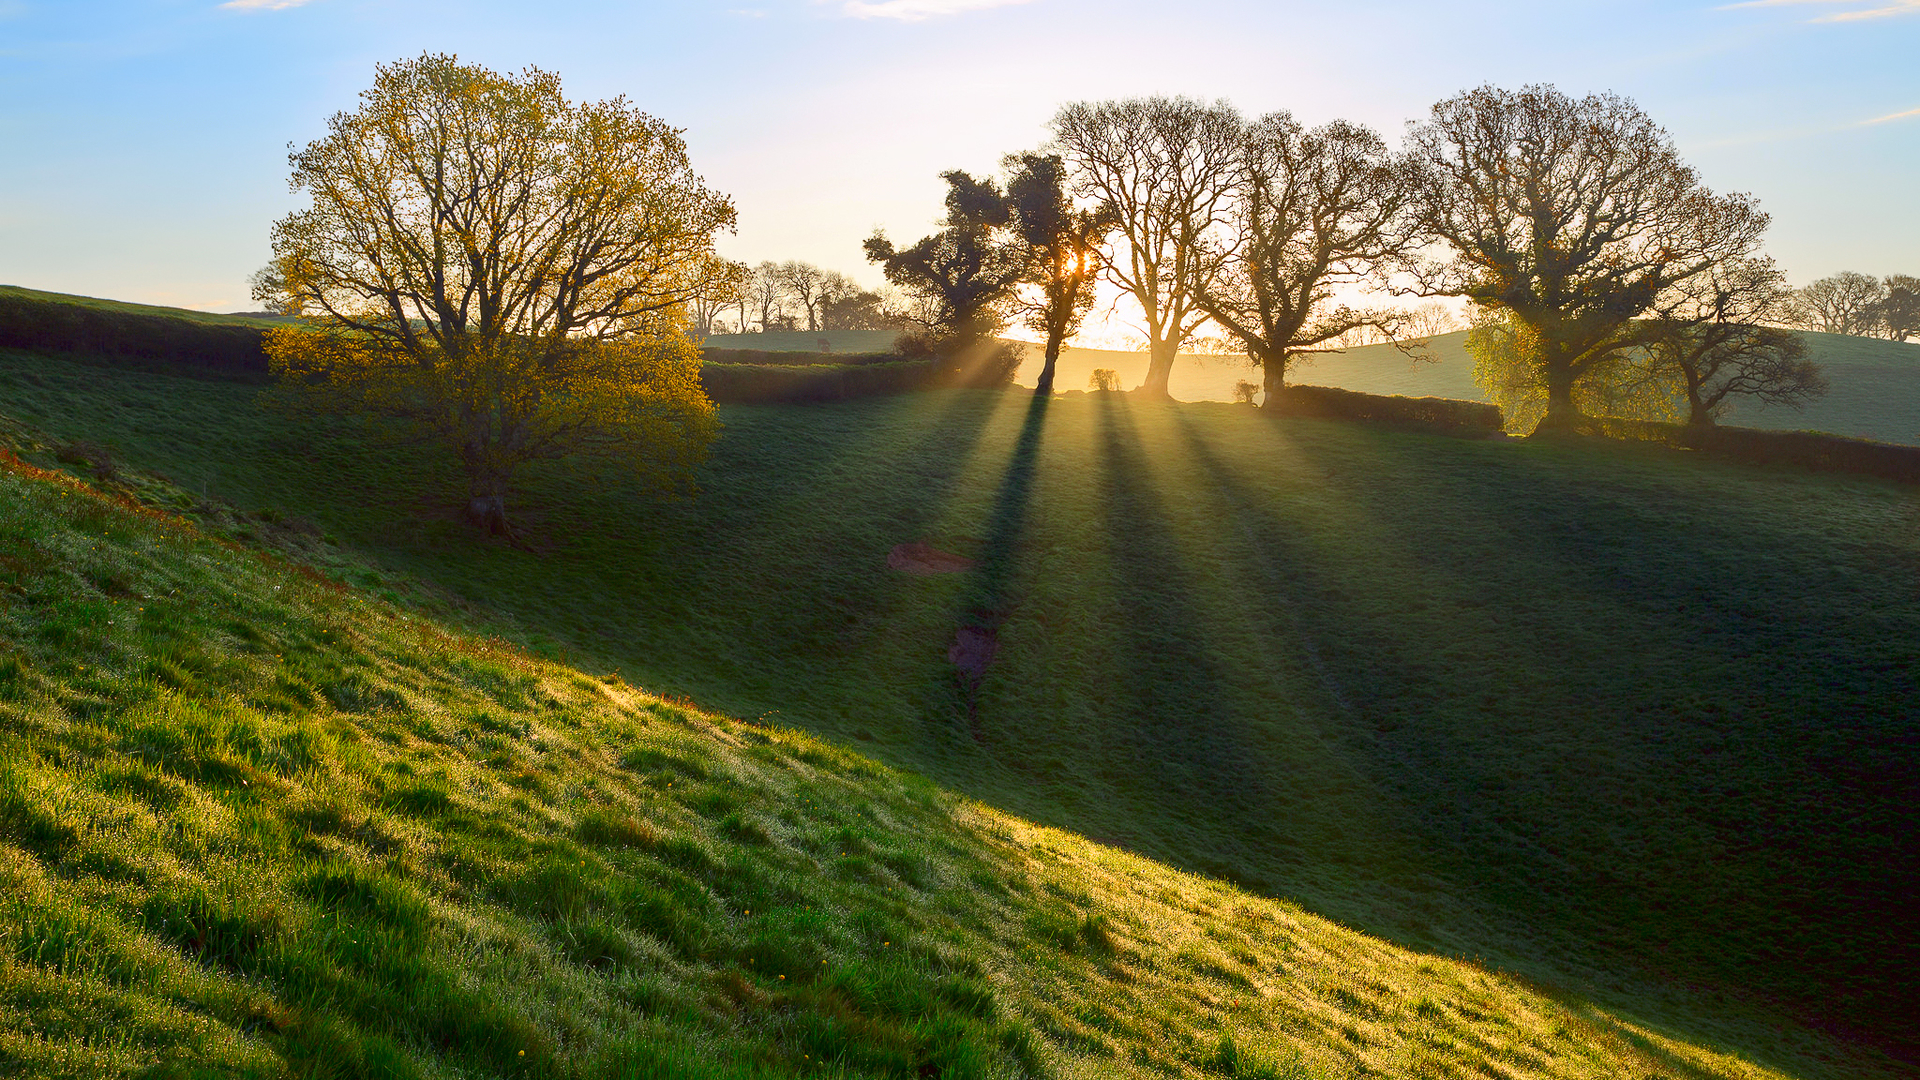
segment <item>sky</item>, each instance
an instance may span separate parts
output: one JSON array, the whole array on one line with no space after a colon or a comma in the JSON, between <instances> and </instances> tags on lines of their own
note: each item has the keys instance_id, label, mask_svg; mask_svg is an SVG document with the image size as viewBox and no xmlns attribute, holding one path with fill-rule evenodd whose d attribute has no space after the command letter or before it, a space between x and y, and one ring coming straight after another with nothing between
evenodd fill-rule
<instances>
[{"instance_id":1,"label":"sky","mask_svg":"<svg viewBox=\"0 0 1920 1080\"><path fill-rule=\"evenodd\" d=\"M287 186L289 148L313 139L371 83L375 65L432 50L505 71L534 65L560 74L571 98L624 97L685 131L695 169L739 206L740 226L720 247L738 260L805 259L877 284L859 245L877 227L910 242L939 216L944 169L992 170L1003 155L1039 146L1060 103L1149 94L1228 99L1249 114L1285 109L1311 124L1339 117L1372 125L1393 141L1435 101L1472 86L1550 82L1573 94L1610 90L1630 96L1671 132L1682 155L1714 190L1751 192L1774 217L1767 247L1797 284L1840 270L1920 274L1920 0L1761 0L1757 3L1348 0L1344 3L1238 0L541 0L0 0L0 283L217 311L251 309L245 278L267 260L270 223L300 205Z\"/></svg>"}]
</instances>

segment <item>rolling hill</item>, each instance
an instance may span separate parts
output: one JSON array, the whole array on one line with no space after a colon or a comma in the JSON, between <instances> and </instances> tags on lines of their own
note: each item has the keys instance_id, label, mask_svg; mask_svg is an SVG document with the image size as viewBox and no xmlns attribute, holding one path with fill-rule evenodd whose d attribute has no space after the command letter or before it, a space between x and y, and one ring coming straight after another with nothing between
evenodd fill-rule
<instances>
[{"instance_id":1,"label":"rolling hill","mask_svg":"<svg viewBox=\"0 0 1920 1080\"><path fill-rule=\"evenodd\" d=\"M781 725L733 720L477 636L343 587L258 545L255 533L220 538L174 511L202 501L155 476L97 461L83 480L8 455L0 461L0 575L0 1068L31 1077L1038 1077L1042 1076L1759 1078L1893 1073L1894 1064L1801 1032L1782 1045L1789 1069L1685 1036L1632 1011L1541 988L1480 963L1401 948L1299 909L1010 816ZM57 448L15 424L7 441L34 458Z\"/></svg>"},{"instance_id":2,"label":"rolling hill","mask_svg":"<svg viewBox=\"0 0 1920 1080\"><path fill-rule=\"evenodd\" d=\"M1003 810L1277 898L1431 957L1462 955L1794 1075L1840 1075L1883 1067L1818 1031L1899 1047L1916 941L1900 912L1913 877L1913 675L1919 644L1917 496L1898 485L1707 461L1643 447L1471 442L1308 420L1283 422L1227 404L1152 407L1123 396L1067 397L1036 413L1019 394L945 391L821 407L731 407L699 497L662 504L618 478L531 473L517 506L525 547L483 542L458 525L446 459L371 446L351 424L293 425L260 409L253 386L47 355L0 354L0 396L11 414L48 433L47 449L109 476L151 468L221 512L204 520L237 542L289 544L324 573L453 622L717 711L812 732ZM890 546L919 539L981 561L978 573L915 580L886 569ZM992 627L999 652L972 705L947 659L958 624Z\"/></svg>"}]
</instances>

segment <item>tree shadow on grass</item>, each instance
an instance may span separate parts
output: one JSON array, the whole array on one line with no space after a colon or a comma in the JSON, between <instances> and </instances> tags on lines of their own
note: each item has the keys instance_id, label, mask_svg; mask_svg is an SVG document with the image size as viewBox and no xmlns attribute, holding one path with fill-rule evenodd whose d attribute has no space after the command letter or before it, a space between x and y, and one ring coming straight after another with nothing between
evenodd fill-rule
<instances>
[{"instance_id":1,"label":"tree shadow on grass","mask_svg":"<svg viewBox=\"0 0 1920 1080\"><path fill-rule=\"evenodd\" d=\"M1460 636L1488 674L1449 678L1453 692L1486 693L1481 719L1437 696L1432 721L1415 739L1398 738L1436 794L1450 787L1464 796L1461 833L1449 837L1430 799L1402 824L1430 841L1437 863L1486 912L1505 911L1509 942L1543 939L1597 967L1663 983L1715 988L1768 1009L1783 1006L1820 1025L1897 1043L1901 1002L1911 1000L1915 943L1900 895L1910 895L1915 844L1894 825L1916 794L1911 743L1889 726L1912 687L1900 664L1859 661L1891 640L1920 641L1920 627L1866 619L1801 590L1800 569L1826 575L1840 553L1787 550L1785 539L1755 544L1772 529L1696 461L1611 456L1603 446L1590 458L1509 446L1467 470L1429 465L1425 439L1352 426L1345 435L1407 483L1394 491L1359 486L1346 494L1391 545L1429 549L1433 533L1404 494L1417 489L1433 513L1473 522L1499 560L1470 568L1468 558L1436 559L1433 572L1462 582L1454 598L1480 593ZM1410 646L1384 625L1376 663ZM1406 760L1375 759L1382 781L1406 772ZM1532 672L1552 672L1553 685L1522 682ZM1319 440L1305 439L1303 454L1326 453ZM1504 690L1493 676L1505 669L1516 681ZM1905 758L1904 779L1886 763Z\"/></svg>"},{"instance_id":2,"label":"tree shadow on grass","mask_svg":"<svg viewBox=\"0 0 1920 1080\"><path fill-rule=\"evenodd\" d=\"M1161 412L1180 408L1109 393L1094 397L1096 465L1116 625L1107 628L1116 670L1112 699L1100 724L1110 739L1103 748L1117 801L1140 804L1133 816L1149 822L1165 817L1170 807L1200 808L1205 821L1180 815L1167 827L1176 833L1211 834L1210 841L1192 849L1178 844L1154 851L1159 858L1262 891L1276 890L1275 870L1235 854L1286 841L1290 823L1273 819L1270 799L1274 761L1268 741L1229 689L1228 663L1246 667L1246 657L1223 655L1216 612L1206 610L1202 597L1220 588L1181 546L1166 501L1183 493L1163 491L1139 424L1165 422Z\"/></svg>"}]
</instances>

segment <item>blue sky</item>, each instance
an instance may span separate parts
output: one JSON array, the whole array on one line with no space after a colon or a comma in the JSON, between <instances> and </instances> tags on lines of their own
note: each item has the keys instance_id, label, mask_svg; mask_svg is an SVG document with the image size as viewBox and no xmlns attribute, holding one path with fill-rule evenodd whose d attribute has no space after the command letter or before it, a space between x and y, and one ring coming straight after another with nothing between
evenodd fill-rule
<instances>
[{"instance_id":1,"label":"blue sky","mask_svg":"<svg viewBox=\"0 0 1920 1080\"><path fill-rule=\"evenodd\" d=\"M431 49L506 70L533 64L561 73L572 97L624 96L686 130L696 167L740 205L741 228L722 248L738 259L803 258L872 279L858 244L876 225L911 239L937 214L943 168L990 169L1002 154L1039 144L1060 101L1153 93L1229 98L1249 113L1284 107L1312 123L1338 116L1370 123L1392 139L1435 100L1472 85L1550 81L1571 92L1614 90L1633 97L1668 129L1714 189L1751 191L1775 217L1768 247L1799 283L1842 269L1920 273L1920 0L1797 0L1727 5L1646 0L1552 3L1373 0L1335 4L1222 0L724 0L720 2L359 0L0 0L0 282L221 311L248 308L244 278L266 259L269 223L296 204L285 186L287 144L309 141L370 82L374 64Z\"/></svg>"}]
</instances>

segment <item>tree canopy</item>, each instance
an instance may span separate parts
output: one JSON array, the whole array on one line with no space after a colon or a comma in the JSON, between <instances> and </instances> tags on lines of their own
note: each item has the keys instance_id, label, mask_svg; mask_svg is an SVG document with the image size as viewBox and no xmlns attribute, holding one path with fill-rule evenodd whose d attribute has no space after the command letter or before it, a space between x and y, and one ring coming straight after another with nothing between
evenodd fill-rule
<instances>
[{"instance_id":1,"label":"tree canopy","mask_svg":"<svg viewBox=\"0 0 1920 1080\"><path fill-rule=\"evenodd\" d=\"M356 110L333 116L326 135L291 154L291 186L312 202L274 225L272 267L284 302L304 323L269 335L268 356L297 399L327 407L367 409L407 423L451 449L466 468L471 512L504 531L504 499L516 468L530 460L585 454L612 460L668 483L683 480L716 431L712 410L698 383L698 354L682 332L689 300L722 291L741 269L714 254L714 235L735 223L734 205L693 173L679 131L618 99L578 105L565 100L558 77L536 69L505 76L448 56L430 54L382 67Z\"/></svg>"},{"instance_id":2,"label":"tree canopy","mask_svg":"<svg viewBox=\"0 0 1920 1080\"><path fill-rule=\"evenodd\" d=\"M928 346L949 365L958 381L996 386L1010 381L1019 362L1019 351L995 346L994 335L1006 325L1007 311L1014 291L1026 274L1026 256L1021 244L1006 234L1012 212L1005 194L992 178L981 179L955 169L942 175L949 187L941 229L900 250L880 231L864 241L868 259L881 265L889 282L926 301L934 337Z\"/></svg>"},{"instance_id":3,"label":"tree canopy","mask_svg":"<svg viewBox=\"0 0 1920 1080\"><path fill-rule=\"evenodd\" d=\"M1336 350L1354 331L1367 326L1391 331L1400 322L1392 313L1358 308L1336 301L1336 287L1360 280L1402 248L1408 186L1406 172L1375 132L1340 120L1309 131L1286 112L1276 112L1246 125L1241 134L1224 223L1200 237L1198 256L1188 261L1191 295L1201 311L1244 344L1248 356L1262 367L1269 402L1283 389L1288 364L1303 353Z\"/></svg>"},{"instance_id":4,"label":"tree canopy","mask_svg":"<svg viewBox=\"0 0 1920 1080\"><path fill-rule=\"evenodd\" d=\"M1142 389L1153 396L1168 396L1168 381L1181 344L1207 319L1192 295L1200 237L1223 220L1244 126L1239 113L1224 101L1209 104L1185 98L1156 97L1103 102L1079 102L1062 107L1053 120L1056 147L1073 170L1076 194L1112 208L1120 243L1105 265L1108 278L1141 308L1149 354L1148 373Z\"/></svg>"},{"instance_id":5,"label":"tree canopy","mask_svg":"<svg viewBox=\"0 0 1920 1080\"><path fill-rule=\"evenodd\" d=\"M1574 394L1579 381L1645 341L1641 319L1673 287L1756 250L1768 220L1748 196L1711 193L1679 158L1668 135L1628 99L1610 94L1575 99L1547 85L1513 91L1484 87L1442 101L1409 134L1419 235L1429 250L1405 263L1425 295L1461 296L1504 321L1517 357L1536 372L1547 394L1544 422L1553 427L1571 423L1578 415Z\"/></svg>"},{"instance_id":6,"label":"tree canopy","mask_svg":"<svg viewBox=\"0 0 1920 1080\"><path fill-rule=\"evenodd\" d=\"M1069 188L1067 170L1060 156L1029 153L1007 157L1007 192L1012 230L1026 257L1026 282L1034 292L1019 305L1028 328L1044 336L1044 364L1036 384L1036 394L1052 394L1057 362L1063 342L1076 331L1094 299L1095 286L1103 266L1102 245L1116 223L1112 206L1076 207Z\"/></svg>"}]
</instances>

